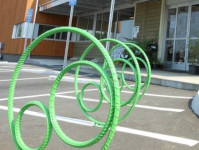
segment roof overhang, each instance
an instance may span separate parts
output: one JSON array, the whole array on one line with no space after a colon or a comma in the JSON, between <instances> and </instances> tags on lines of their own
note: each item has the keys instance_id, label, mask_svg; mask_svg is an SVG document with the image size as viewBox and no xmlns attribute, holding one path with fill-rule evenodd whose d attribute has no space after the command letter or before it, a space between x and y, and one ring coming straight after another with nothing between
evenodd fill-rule
<instances>
[{"instance_id":1,"label":"roof overhang","mask_svg":"<svg viewBox=\"0 0 199 150\"><path fill-rule=\"evenodd\" d=\"M95 14L103 13L111 11L110 10L111 0L77 0L77 4L75 7L74 16L87 16ZM70 11L69 0L53 0L51 1L46 3L39 6L39 11L41 12L48 13L65 15L69 15L70 13ZM122 9L134 7L136 2L144 1L148 1L146 0L116 0L115 6L115 10L120 10Z\"/></svg>"}]
</instances>

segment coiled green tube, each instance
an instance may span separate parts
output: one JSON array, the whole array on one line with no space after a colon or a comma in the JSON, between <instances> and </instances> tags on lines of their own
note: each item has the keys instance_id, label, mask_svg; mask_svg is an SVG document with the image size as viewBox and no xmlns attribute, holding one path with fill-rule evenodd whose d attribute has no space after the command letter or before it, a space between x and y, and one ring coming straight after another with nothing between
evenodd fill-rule
<instances>
[{"instance_id":1,"label":"coiled green tube","mask_svg":"<svg viewBox=\"0 0 199 150\"><path fill-rule=\"evenodd\" d=\"M23 64L32 50L43 40L47 37L52 35L56 33L65 32L74 32L86 37L86 38L91 40L98 48L104 57L107 62L108 66L111 71L111 75L114 82L110 84L109 77L104 73L103 69L96 65L90 62L82 61L78 61L72 64L63 70L58 77L53 86L51 92L49 104L49 108L50 116L46 113L47 118L51 117L52 124L59 137L63 140L65 138L68 140L64 141L71 146L80 147L90 146L100 140L106 133L108 130L108 136L106 141L102 149L108 149L114 135L116 127L118 123L119 114L120 110L120 95L118 79L114 65L108 53L102 44L93 36L85 31L78 28L70 27L58 27L60 28L53 29L41 35L30 44L26 50L22 55L19 60L14 72L12 76L12 79L10 84L8 100L8 114L9 124L13 140L15 144L17 149L27 149L27 147L23 141L17 139L20 135L20 131L18 131L20 123L20 118L22 117L23 111L33 104L36 106L42 105L43 106L45 105L37 102L31 102L23 107L15 124L13 110L13 102L14 94L18 76ZM55 112L53 103L56 89L59 83L57 82L65 73L72 68L79 65L89 65L93 67L99 71L102 75L106 81L108 85L111 98L109 116L100 133L95 137L89 141L85 142L76 142L71 139L67 138L65 134L59 134L60 129L58 129L58 125L56 123ZM41 148L35 148L37 149L43 149L47 145L48 141L44 140ZM49 138L51 134L48 132ZM49 127L51 123L48 122ZM39 103L39 105L35 104ZM16 133L15 128L17 131Z\"/></svg>"},{"instance_id":2,"label":"coiled green tube","mask_svg":"<svg viewBox=\"0 0 199 150\"><path fill-rule=\"evenodd\" d=\"M30 44L26 50L22 55L19 60L14 72L12 78L10 85L8 99L8 115L9 125L11 132L13 140L18 150L32 150L22 140L20 130L21 120L25 110L32 106L36 106L39 107L43 110L47 120L47 124L46 135L40 147L33 149L36 150L43 150L47 146L51 136L52 130L52 126L55 131L61 140L70 146L80 148L87 147L91 146L96 143L100 140L107 134L107 138L102 148L104 150L108 149L112 140L113 139L117 124L126 118L130 113L133 109L138 100L141 99L140 92L143 88L145 93L150 83L150 75L151 71L149 62L143 50L137 46L131 43L124 43L120 41L113 39L103 39L99 41L93 36L87 32L81 29L73 27L60 27L51 30L41 35ZM61 32L74 32L79 34L89 39L92 43L84 52L79 60L69 65L64 69L61 72L57 77L52 87L49 100L49 108L42 103L38 101L33 101L29 102L22 108L17 117L14 121L13 107L14 99L13 101L17 81L21 68L31 51L43 40L48 37L52 35ZM56 119L55 102L55 97L57 89L62 78L67 72L76 67L75 78L75 94L79 105L83 112L86 117L96 124L101 126L101 131L94 137L89 140L85 141L76 141L67 136L62 130L58 123ZM78 76L81 66L87 66L91 67L97 71L100 76L100 84L93 82L87 82L79 91L78 82ZM100 95L100 100L95 109L89 109L84 103L84 90L90 85L94 85L99 91ZM109 113L106 122L102 122L97 120L89 115L89 112L94 112L98 110L101 106L103 99L104 99L110 104ZM103 56L104 58L104 63L102 67L94 63L84 60L87 54L91 51L93 47L97 47ZM128 52L130 56L130 60L126 60L121 58L111 60L110 54L119 46L124 47ZM130 67L134 73L135 79L135 88L129 87L124 77L124 72L126 65L130 66ZM147 69L148 77L146 81L142 87L141 84L141 78L140 69L138 61L142 62ZM123 89L123 85L132 90L132 95L130 99L125 102L120 97L120 93ZM144 56L145 60L136 57L133 53L129 47L136 47L136 48L141 51ZM119 119L120 107L126 106L130 104L132 105L126 114ZM102 44L108 41L117 44L109 53ZM118 74L114 65L114 63L120 61L124 63L122 73ZM121 82L121 87L119 87L119 79ZM107 92L105 95L105 89ZM108 92L108 96L106 95Z\"/></svg>"}]
</instances>

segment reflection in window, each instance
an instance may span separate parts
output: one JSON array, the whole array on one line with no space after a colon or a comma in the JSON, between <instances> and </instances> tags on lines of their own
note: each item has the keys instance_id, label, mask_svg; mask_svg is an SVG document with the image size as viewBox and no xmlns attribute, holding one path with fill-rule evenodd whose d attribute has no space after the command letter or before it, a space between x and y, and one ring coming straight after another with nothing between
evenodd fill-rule
<instances>
[{"instance_id":1,"label":"reflection in window","mask_svg":"<svg viewBox=\"0 0 199 150\"><path fill-rule=\"evenodd\" d=\"M39 25L38 33L38 37L39 36L44 33L48 31L57 27L58 26L48 25ZM67 32L62 32L64 33L57 33L52 35L48 37L47 38L47 39L62 40L66 40L67 38ZM71 41L71 36L70 39Z\"/></svg>"},{"instance_id":2,"label":"reflection in window","mask_svg":"<svg viewBox=\"0 0 199 150\"><path fill-rule=\"evenodd\" d=\"M167 32L167 38L174 38L175 29L176 23L176 9L169 9L168 12L168 17Z\"/></svg>"},{"instance_id":3,"label":"reflection in window","mask_svg":"<svg viewBox=\"0 0 199 150\"><path fill-rule=\"evenodd\" d=\"M194 48L195 44L198 44L199 44L199 43L197 43L198 39L191 39L189 42L189 46L190 44L189 49L188 59L189 57L188 61L189 59L189 63L198 62L199 64L199 59L196 58L199 58L199 53L196 52L198 51L193 51L197 49L191 49L190 48L192 45L193 47Z\"/></svg>"},{"instance_id":4,"label":"reflection in window","mask_svg":"<svg viewBox=\"0 0 199 150\"><path fill-rule=\"evenodd\" d=\"M24 23L19 24L15 25L16 30L15 31L14 38L21 38L23 36L24 28Z\"/></svg>"},{"instance_id":5,"label":"reflection in window","mask_svg":"<svg viewBox=\"0 0 199 150\"><path fill-rule=\"evenodd\" d=\"M191 19L191 26L190 33L190 37L199 37L199 5L194 5L192 6Z\"/></svg>"},{"instance_id":6,"label":"reflection in window","mask_svg":"<svg viewBox=\"0 0 199 150\"><path fill-rule=\"evenodd\" d=\"M187 29L187 25L188 11L188 7L181 7L179 8L178 9L177 23L176 36L178 38L184 38L186 37Z\"/></svg>"},{"instance_id":7,"label":"reflection in window","mask_svg":"<svg viewBox=\"0 0 199 150\"><path fill-rule=\"evenodd\" d=\"M167 40L166 43L166 50L165 57L165 61L172 61L173 51L173 44L174 44L173 40Z\"/></svg>"},{"instance_id":8,"label":"reflection in window","mask_svg":"<svg viewBox=\"0 0 199 150\"><path fill-rule=\"evenodd\" d=\"M185 55L186 41L187 40L176 40L175 47L175 52L174 61L177 62L184 62L185 60L184 61Z\"/></svg>"},{"instance_id":9,"label":"reflection in window","mask_svg":"<svg viewBox=\"0 0 199 150\"><path fill-rule=\"evenodd\" d=\"M62 32L61 37L62 40L66 40L67 38L67 32Z\"/></svg>"}]
</instances>

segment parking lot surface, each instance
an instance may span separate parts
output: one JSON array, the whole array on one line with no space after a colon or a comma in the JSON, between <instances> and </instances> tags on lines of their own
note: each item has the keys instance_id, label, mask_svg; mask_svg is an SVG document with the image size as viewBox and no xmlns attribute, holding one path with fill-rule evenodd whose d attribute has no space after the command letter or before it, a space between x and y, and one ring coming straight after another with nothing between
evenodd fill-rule
<instances>
[{"instance_id":1,"label":"parking lot surface","mask_svg":"<svg viewBox=\"0 0 199 150\"><path fill-rule=\"evenodd\" d=\"M154 85L151 85L149 89L145 95L138 103L129 117L119 124L115 135L110 147L110 150L199 150L199 119L193 114L188 105L190 100L192 99L196 92L197 91L188 91ZM74 84L72 80L67 82L63 80L59 86L56 96L55 104L57 119L62 129L67 135L73 139L81 141L87 140L97 135L101 128L91 125L94 125L84 115L77 102L75 95ZM50 93L54 80L49 78L49 74L41 73L41 69L44 73L52 70L43 67L27 65L24 65L17 82L16 91L14 97L14 112L16 116L18 112L28 101L37 100L44 103L48 106ZM16 149L12 140L9 128L7 114L8 90L13 71L15 67L15 63L6 63L4 64L0 64L0 143L0 149L5 150L13 150ZM24 116L22 120L22 135L24 140L28 146L33 147L39 146L44 137L46 129L46 121L41 111L37 108L31 107ZM86 106L90 108L96 107L99 97L99 92L95 87L89 86L86 90L84 97ZM51 150L57 149L60 150L69 150L78 149L69 146L59 139L54 130L49 144L46 149ZM97 119L103 121L107 119L109 108L109 104L103 102L102 107L96 112L91 114ZM102 147L106 138L105 136L100 142L86 149L93 150L100 150ZM125 86L120 97L126 101L132 94ZM91 74L84 74L79 75L81 79L99 80L98 77ZM121 108L121 115L125 113L128 107ZM74 75L71 71L66 77L74 77ZM79 90L86 83L79 83ZM128 85L133 85L133 82L128 81Z\"/></svg>"}]
</instances>

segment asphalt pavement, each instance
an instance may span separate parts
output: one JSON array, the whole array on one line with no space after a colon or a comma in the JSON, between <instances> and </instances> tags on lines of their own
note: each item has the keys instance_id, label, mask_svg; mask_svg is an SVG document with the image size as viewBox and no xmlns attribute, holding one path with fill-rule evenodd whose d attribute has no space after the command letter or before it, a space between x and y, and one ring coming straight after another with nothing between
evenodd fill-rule
<instances>
[{"instance_id":1,"label":"asphalt pavement","mask_svg":"<svg viewBox=\"0 0 199 150\"><path fill-rule=\"evenodd\" d=\"M119 124L115 135L110 147L110 150L199 150L199 119L191 111L188 104L195 94L195 91L189 91L154 85L150 85L150 87L146 94L138 103L129 117ZM55 106L58 121L63 131L70 137L75 140L82 141L87 140L97 135L101 128L94 126L84 115L78 105L75 95L73 80L61 81L56 95ZM16 116L23 105L32 100L37 100L44 103L48 106L50 92L54 81L48 74L40 72L43 72L53 71L51 69L37 66L24 65L17 82L14 104L14 112ZM5 150L14 150L15 148L9 129L7 113L7 100L10 81L14 68L16 64L12 63L2 63L0 66L0 149ZM40 109L33 107L27 111L22 120L22 135L24 140L27 145L33 148L39 146L44 137L46 129L46 122ZM96 107L99 97L99 92L94 86L89 86L84 96L85 100L85 105L91 108ZM70 146L61 141L54 130L49 144L46 149L49 150L70 150L77 149ZM99 120L106 121L109 109L109 104L103 103L101 108L97 112L90 114L95 118ZM83 148L90 150L100 150L102 147L106 138L106 135L100 142L88 148ZM98 80L98 77L91 74L85 73L81 75L82 80L86 79L91 81ZM121 94L122 99L126 100L133 94L125 86ZM128 106L121 109L121 116L130 108ZM67 78L75 77L72 72L64 76ZM79 83L79 90L86 83ZM134 82L127 81L128 84L133 86Z\"/></svg>"}]
</instances>

